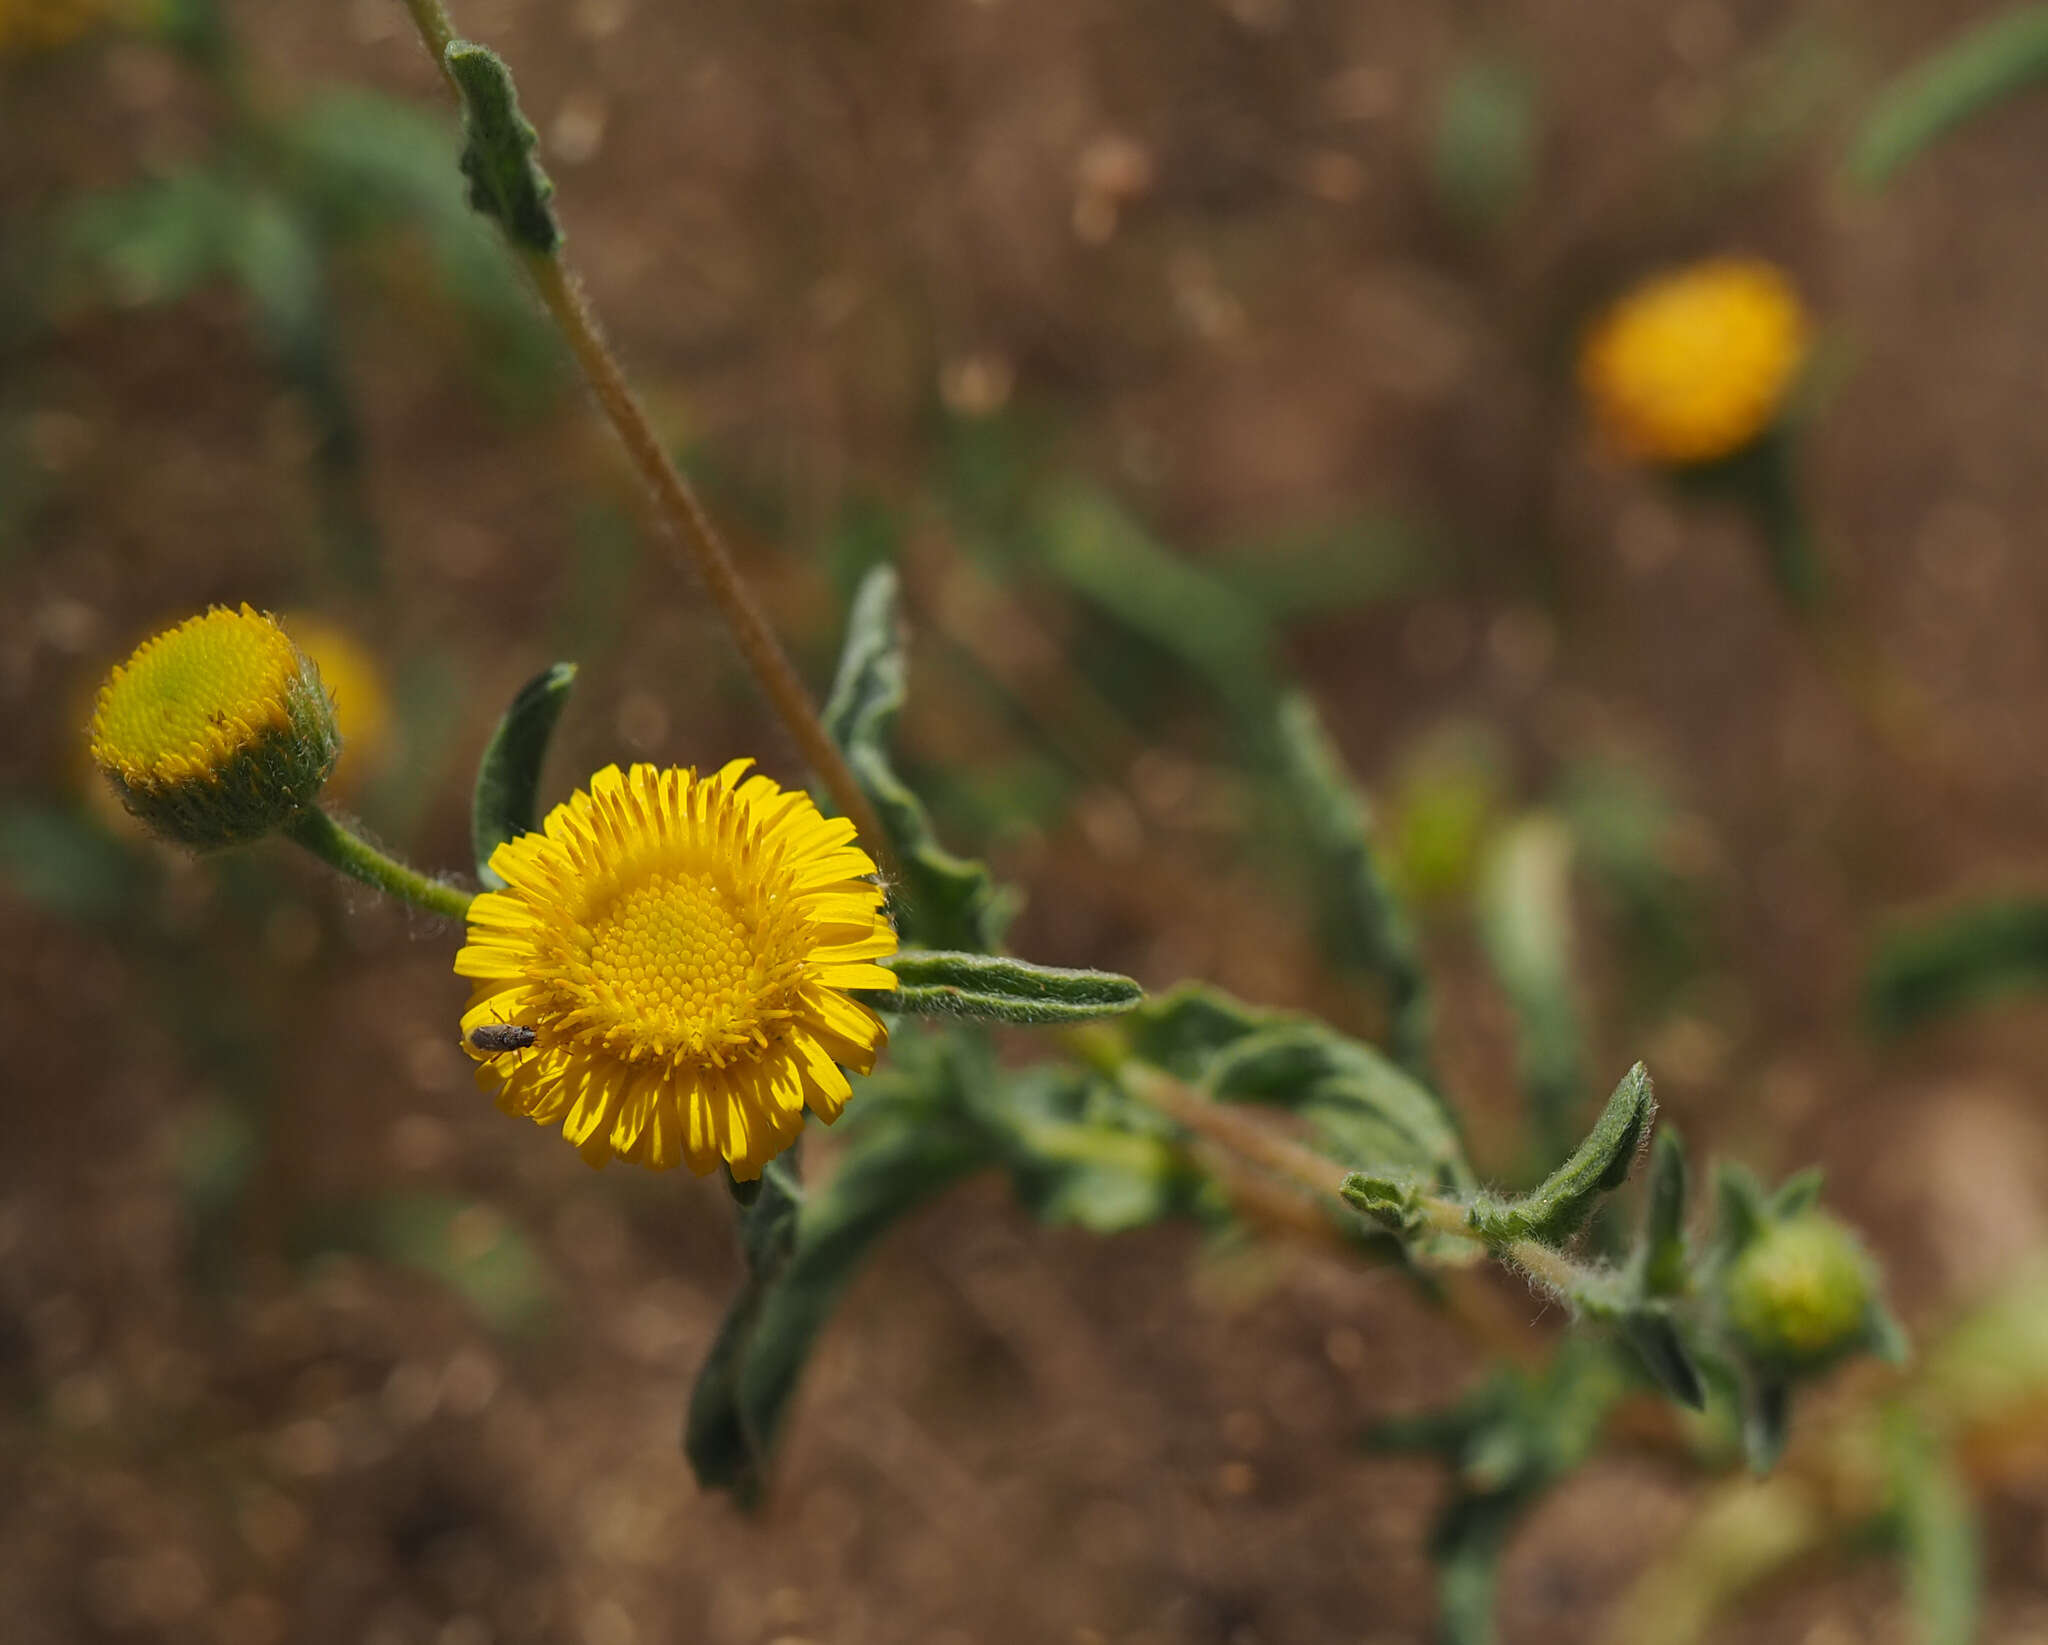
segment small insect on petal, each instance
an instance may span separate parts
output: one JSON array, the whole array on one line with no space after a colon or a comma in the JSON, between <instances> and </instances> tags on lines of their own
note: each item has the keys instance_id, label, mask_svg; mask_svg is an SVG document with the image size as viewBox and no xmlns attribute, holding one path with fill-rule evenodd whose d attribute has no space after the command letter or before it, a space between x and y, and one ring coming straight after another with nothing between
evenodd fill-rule
<instances>
[{"instance_id":1,"label":"small insect on petal","mask_svg":"<svg viewBox=\"0 0 2048 1645\"><path fill-rule=\"evenodd\" d=\"M469 1035L470 1044L488 1055L527 1049L535 1045L536 1033L532 1028L514 1024L500 1023L486 1023L474 1028Z\"/></svg>"}]
</instances>

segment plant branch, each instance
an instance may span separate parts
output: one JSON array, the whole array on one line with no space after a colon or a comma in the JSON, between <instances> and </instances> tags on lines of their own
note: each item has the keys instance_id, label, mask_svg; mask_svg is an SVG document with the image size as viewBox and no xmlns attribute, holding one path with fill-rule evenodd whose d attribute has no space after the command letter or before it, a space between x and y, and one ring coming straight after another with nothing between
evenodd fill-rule
<instances>
[{"instance_id":1,"label":"plant branch","mask_svg":"<svg viewBox=\"0 0 2048 1645\"><path fill-rule=\"evenodd\" d=\"M507 242L565 339L603 413L619 437L671 535L689 557L770 703L842 814L854 822L861 841L886 872L892 867L886 833L844 756L825 731L814 702L743 579L724 540L690 484L669 456L606 342L580 284L558 251L542 252L508 238ZM446 60L456 34L441 0L405 0L426 49L461 100Z\"/></svg>"},{"instance_id":2,"label":"plant branch","mask_svg":"<svg viewBox=\"0 0 2048 1645\"><path fill-rule=\"evenodd\" d=\"M466 917L474 894L428 877L390 857L347 829L323 809L308 806L283 827L283 833L340 872L435 915L458 920Z\"/></svg>"}]
</instances>

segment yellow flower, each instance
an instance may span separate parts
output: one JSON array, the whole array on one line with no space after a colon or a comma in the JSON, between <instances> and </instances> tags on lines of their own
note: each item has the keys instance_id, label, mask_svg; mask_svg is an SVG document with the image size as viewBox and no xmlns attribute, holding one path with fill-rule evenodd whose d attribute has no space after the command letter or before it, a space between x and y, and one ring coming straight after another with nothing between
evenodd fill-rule
<instances>
[{"instance_id":1,"label":"yellow flower","mask_svg":"<svg viewBox=\"0 0 2048 1645\"><path fill-rule=\"evenodd\" d=\"M1773 424L1806 356L1809 325L1797 294L1780 269L1758 259L1727 258L1704 262L1653 279L1622 298L1593 329L1582 346L1579 379L1601 428L1625 453L1642 460L1679 465L1712 461L1743 449Z\"/></svg>"},{"instance_id":2,"label":"yellow flower","mask_svg":"<svg viewBox=\"0 0 2048 1645\"><path fill-rule=\"evenodd\" d=\"M271 618L244 605L238 610L215 608L145 642L101 685L91 725L91 755L131 812L166 838L201 849L244 843L276 829L316 799L334 763L339 744L331 708L314 667Z\"/></svg>"},{"instance_id":3,"label":"yellow flower","mask_svg":"<svg viewBox=\"0 0 2048 1645\"><path fill-rule=\"evenodd\" d=\"M393 710L378 662L351 633L319 616L288 612L281 620L297 645L313 661L331 700L342 741L341 755L329 785L339 795L351 790L374 769L388 742Z\"/></svg>"},{"instance_id":4,"label":"yellow flower","mask_svg":"<svg viewBox=\"0 0 2048 1645\"><path fill-rule=\"evenodd\" d=\"M105 0L0 0L0 56L51 50L70 42L100 21L110 9Z\"/></svg>"},{"instance_id":5,"label":"yellow flower","mask_svg":"<svg viewBox=\"0 0 2048 1645\"><path fill-rule=\"evenodd\" d=\"M477 981L462 1021L463 1043L503 1109L561 1129L594 1166L616 1157L662 1169L684 1161L700 1176L726 1160L735 1179L750 1180L800 1132L806 1106L829 1124L851 1095L843 1068L868 1073L887 1034L878 1016L842 990L894 988L894 974L874 962L897 948L873 862L855 843L851 822L825 819L801 791L785 791L738 759L707 778L691 770L609 766L547 816L542 829L499 845L489 864L506 888L476 897L455 971ZM532 1031L531 1045L491 1052L470 1037L494 1022Z\"/></svg>"}]
</instances>

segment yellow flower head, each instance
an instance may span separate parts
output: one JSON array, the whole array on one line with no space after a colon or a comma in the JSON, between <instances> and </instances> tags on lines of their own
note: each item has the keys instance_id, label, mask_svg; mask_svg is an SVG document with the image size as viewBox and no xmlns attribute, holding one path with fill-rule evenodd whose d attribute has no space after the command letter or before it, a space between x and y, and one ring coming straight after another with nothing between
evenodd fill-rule
<instances>
[{"instance_id":1,"label":"yellow flower head","mask_svg":"<svg viewBox=\"0 0 2048 1645\"><path fill-rule=\"evenodd\" d=\"M147 641L111 673L99 692L91 727L91 755L130 811L164 837L202 849L245 843L273 830L316 799L336 759L339 735L316 669L272 619L244 605L238 610L215 608Z\"/></svg>"},{"instance_id":2,"label":"yellow flower head","mask_svg":"<svg viewBox=\"0 0 2048 1645\"><path fill-rule=\"evenodd\" d=\"M346 794L374 770L388 742L393 711L379 663L351 633L321 617L288 612L282 620L296 644L314 663L331 700L342 740L342 753L329 784L337 794Z\"/></svg>"},{"instance_id":3,"label":"yellow flower head","mask_svg":"<svg viewBox=\"0 0 2048 1645\"><path fill-rule=\"evenodd\" d=\"M1796 292L1779 268L1757 259L1727 258L1704 262L1653 279L1622 298L1589 333L1579 359L1580 384L1602 429L1626 454L1645 461L1682 465L1714 461L1742 449L1772 426L1803 363L1809 339L1806 315Z\"/></svg>"},{"instance_id":4,"label":"yellow flower head","mask_svg":"<svg viewBox=\"0 0 2048 1645\"><path fill-rule=\"evenodd\" d=\"M111 9L106 0L0 0L0 56L15 54L26 55L63 46L99 22Z\"/></svg>"},{"instance_id":5,"label":"yellow flower head","mask_svg":"<svg viewBox=\"0 0 2048 1645\"><path fill-rule=\"evenodd\" d=\"M807 796L747 771L742 759L705 778L690 769L606 768L547 816L542 828L499 845L489 865L506 887L476 897L455 971L477 981L462 1021L463 1043L503 1109L561 1129L594 1166L616 1157L662 1169L684 1162L700 1175L726 1160L735 1179L751 1180L798 1135L806 1106L829 1124L851 1095L844 1069L868 1073L887 1034L878 1016L842 990L894 988L895 975L875 962L897 948L871 858L856 846L851 822L825 819ZM526 1034L470 1036L494 1023L532 1031L532 1043L491 1051Z\"/></svg>"}]
</instances>

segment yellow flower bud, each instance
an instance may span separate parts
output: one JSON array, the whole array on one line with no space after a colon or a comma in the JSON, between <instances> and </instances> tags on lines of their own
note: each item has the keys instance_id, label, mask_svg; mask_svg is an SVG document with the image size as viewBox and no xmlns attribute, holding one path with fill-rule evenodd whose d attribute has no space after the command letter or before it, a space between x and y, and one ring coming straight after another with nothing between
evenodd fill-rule
<instances>
[{"instance_id":1,"label":"yellow flower bud","mask_svg":"<svg viewBox=\"0 0 2048 1645\"><path fill-rule=\"evenodd\" d=\"M1639 285L1608 310L1584 341L1579 362L1580 385L1603 432L1628 456L1654 463L1689 465L1725 458L1753 443L1776 422L1807 355L1810 328L1799 297L1781 270L1759 259L1725 258L1695 264Z\"/></svg>"},{"instance_id":2,"label":"yellow flower bud","mask_svg":"<svg viewBox=\"0 0 2048 1645\"><path fill-rule=\"evenodd\" d=\"M1853 1234L1840 1223L1821 1212L1810 1211L1764 1228L1736 1260L1727 1277L1725 1293L1729 1322L1743 1345L1761 1361L1789 1371L1819 1366L1855 1344L1867 1334L1876 1291L1871 1263Z\"/></svg>"},{"instance_id":3,"label":"yellow flower bud","mask_svg":"<svg viewBox=\"0 0 2048 1645\"><path fill-rule=\"evenodd\" d=\"M91 755L130 811L165 839L202 849L245 843L272 831L317 799L340 747L333 711L314 666L274 621L245 605L238 610L215 608L143 643L101 686L91 727Z\"/></svg>"}]
</instances>

